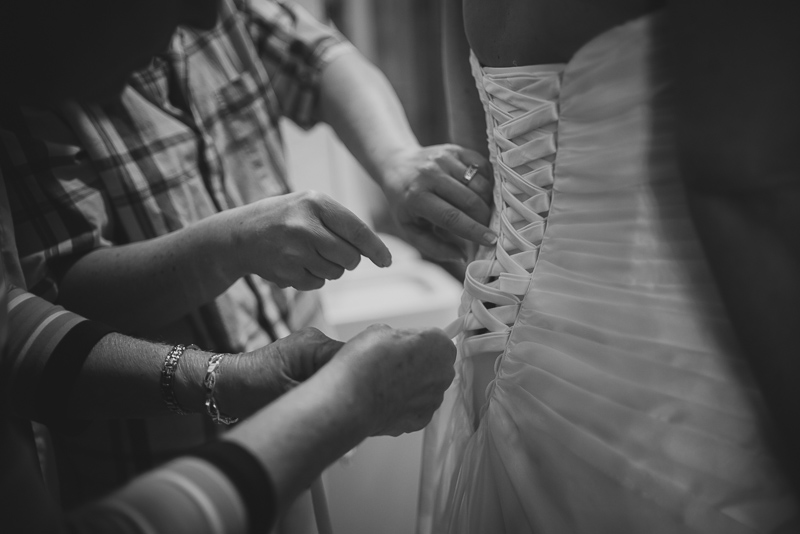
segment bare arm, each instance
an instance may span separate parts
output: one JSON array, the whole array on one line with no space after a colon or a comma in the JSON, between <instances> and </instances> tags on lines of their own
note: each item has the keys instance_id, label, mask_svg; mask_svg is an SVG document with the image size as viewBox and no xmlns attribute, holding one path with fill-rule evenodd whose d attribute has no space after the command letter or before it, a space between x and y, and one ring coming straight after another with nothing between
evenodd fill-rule
<instances>
[{"instance_id":1,"label":"bare arm","mask_svg":"<svg viewBox=\"0 0 800 534\"><path fill-rule=\"evenodd\" d=\"M679 76L679 128L680 158L694 219L732 321L765 398L782 443L784 467L800 489L800 465L796 453L800 448L800 390L796 385L800 370L800 172L796 153L800 144L800 63L796 52L800 49L800 13L795 2L731 3L708 0L701 2L678 1L670 5L676 68Z\"/></svg>"},{"instance_id":2,"label":"bare arm","mask_svg":"<svg viewBox=\"0 0 800 534\"><path fill-rule=\"evenodd\" d=\"M69 399L69 415L78 419L126 418L130 417L143 418L171 414L163 399L160 383L163 364L171 346L141 340L118 334L108 334L92 349L76 381ZM245 417L271 402L311 376L328 362L343 344L331 339L315 329L309 328L294 333L274 343L250 353L227 355L222 361L215 391L215 397L221 411L230 416ZM205 392L202 384L210 357L214 354L201 350L187 349L179 361L174 382L174 391L179 404L186 412L205 413Z\"/></svg>"},{"instance_id":3,"label":"bare arm","mask_svg":"<svg viewBox=\"0 0 800 534\"><path fill-rule=\"evenodd\" d=\"M9 303L7 348L0 361L2 401L14 416L57 423L63 420L144 417L170 414L162 396L161 371L171 346L141 340L116 333L17 288L11 288L4 296ZM240 417L249 415L308 378L327 363L342 345L312 328L306 328L251 353L229 355L222 360L215 393L221 411L229 415ZM187 412L205 412L203 381L211 353L187 348L178 364L173 385L178 404Z\"/></svg>"},{"instance_id":4,"label":"bare arm","mask_svg":"<svg viewBox=\"0 0 800 534\"><path fill-rule=\"evenodd\" d=\"M264 464L276 485L280 505L288 504L317 477L323 469L366 437L373 435L398 435L423 428L441 402L444 391L452 380L455 347L440 330L418 331L396 331L384 326L372 326L346 344L327 365L310 379L260 412L246 423L232 430L226 436L251 450Z\"/></svg>"},{"instance_id":5,"label":"bare arm","mask_svg":"<svg viewBox=\"0 0 800 534\"><path fill-rule=\"evenodd\" d=\"M454 145L421 147L411 130L396 94L383 74L358 53L347 53L337 58L324 68L322 78L321 110L323 120L332 126L347 147L386 193L396 218L412 243L429 256L444 260L462 259L463 253L456 240L441 237L432 231L435 226L463 239L482 244L492 244L494 236L487 226L491 211L491 175L488 163L478 152ZM480 174L467 185L462 178L470 164L479 166Z\"/></svg>"},{"instance_id":6,"label":"bare arm","mask_svg":"<svg viewBox=\"0 0 800 534\"><path fill-rule=\"evenodd\" d=\"M370 328L343 347L330 363L306 383L302 384L227 433L224 439L236 443L250 453L245 477L252 481L260 463L271 482L272 491L263 491L263 485L237 485L238 489L230 486L235 479L221 476L219 471L190 457L177 460L160 469L140 477L105 500L88 506L72 517L72 527L79 532L140 532L138 526L147 521L155 532L205 532L209 516L215 518L225 532L251 531L256 526L251 522L259 511L269 510L278 515L333 461L369 435L384 434L394 435L422 428L429 420L453 376L454 347L441 331L403 332L379 326ZM242 480L242 468L230 471L230 455L237 451L227 448L224 452L229 458L224 472L238 472ZM199 507L191 501L198 502L206 514L188 512Z\"/></svg>"},{"instance_id":7,"label":"bare arm","mask_svg":"<svg viewBox=\"0 0 800 534\"><path fill-rule=\"evenodd\" d=\"M83 256L70 266L61 280L58 303L89 318L101 321L129 332L139 332L169 324L212 299L230 286L240 274L239 269L221 262L219 258L230 258L234 253L232 240L225 238L225 229L217 218L210 218L185 229L150 240L124 245L97 249Z\"/></svg>"},{"instance_id":8,"label":"bare arm","mask_svg":"<svg viewBox=\"0 0 800 534\"><path fill-rule=\"evenodd\" d=\"M310 191L270 198L245 206L225 211L175 232L149 240L120 246L96 249L71 265L61 283L59 303L80 314L130 332L137 332L169 324L216 297L242 276L256 274L283 287L292 286L306 290L321 287L326 279L335 279L358 264L362 253L381 267L391 264L391 255L377 236L353 214L329 198Z\"/></svg>"}]
</instances>

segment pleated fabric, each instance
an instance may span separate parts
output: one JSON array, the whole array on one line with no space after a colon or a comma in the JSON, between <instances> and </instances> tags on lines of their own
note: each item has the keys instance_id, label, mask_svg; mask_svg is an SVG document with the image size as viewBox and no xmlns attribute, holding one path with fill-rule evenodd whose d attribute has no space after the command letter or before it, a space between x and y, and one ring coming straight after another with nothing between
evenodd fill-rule
<instances>
[{"instance_id":1,"label":"pleated fabric","mask_svg":"<svg viewBox=\"0 0 800 534\"><path fill-rule=\"evenodd\" d=\"M418 534L571 533L716 533L795 532L800 526L794 498L767 448L769 429L762 401L742 358L688 214L684 191L677 169L672 128L672 86L666 65L663 16L655 13L613 29L588 42L567 64L485 69L472 57L473 69L486 112L491 159L495 173L493 229L501 235L496 248L482 248L467 273L459 320L457 376L426 433Z\"/></svg>"}]
</instances>

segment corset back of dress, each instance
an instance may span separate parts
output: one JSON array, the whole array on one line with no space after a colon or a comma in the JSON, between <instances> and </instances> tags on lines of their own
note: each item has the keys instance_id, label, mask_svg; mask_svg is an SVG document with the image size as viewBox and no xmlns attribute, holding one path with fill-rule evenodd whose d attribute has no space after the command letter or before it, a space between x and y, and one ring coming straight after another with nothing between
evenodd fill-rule
<instances>
[{"instance_id":1,"label":"corset back of dress","mask_svg":"<svg viewBox=\"0 0 800 534\"><path fill-rule=\"evenodd\" d=\"M472 374L473 419L480 417L480 409L490 395L494 377L524 296L527 291L545 233L552 195L558 118L558 103L563 65L530 66L511 69L490 69L481 67L473 54L470 59L482 102L486 111L490 158L495 174L494 204L496 209L491 225L499 236L497 247L480 249L478 257L468 266L465 281L467 299L460 328L466 332L462 345L465 364Z\"/></svg>"},{"instance_id":2,"label":"corset back of dress","mask_svg":"<svg viewBox=\"0 0 800 534\"><path fill-rule=\"evenodd\" d=\"M420 532L587 532L771 532L797 517L793 500L765 445L763 407L737 346L690 219L676 163L672 124L672 88L663 39L664 18L658 13L612 29L586 44L568 64L487 69L472 58L473 70L486 113L489 144L495 179L493 229L501 236L495 248L482 248L468 269L458 323L452 329L460 331L456 379L426 436L420 523Z\"/></svg>"}]
</instances>

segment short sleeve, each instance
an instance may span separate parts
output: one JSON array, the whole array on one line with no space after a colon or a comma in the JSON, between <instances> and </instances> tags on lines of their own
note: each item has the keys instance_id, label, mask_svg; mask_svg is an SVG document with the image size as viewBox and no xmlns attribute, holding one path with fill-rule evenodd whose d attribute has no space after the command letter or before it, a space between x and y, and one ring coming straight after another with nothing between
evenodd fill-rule
<instances>
[{"instance_id":1,"label":"short sleeve","mask_svg":"<svg viewBox=\"0 0 800 534\"><path fill-rule=\"evenodd\" d=\"M304 128L312 127L318 120L318 99L321 74L323 68L340 56L355 50L342 34L335 29L315 19L305 10L297 5L270 0L247 0L241 2L241 10L246 20L246 26L280 103L283 115Z\"/></svg>"},{"instance_id":2,"label":"short sleeve","mask_svg":"<svg viewBox=\"0 0 800 534\"><path fill-rule=\"evenodd\" d=\"M0 129L0 163L5 179L20 262L28 291L54 302L58 295L58 286L65 267L93 249L110 244L112 230L107 197L102 188L101 180L67 125L54 112L23 109L14 115L12 129Z\"/></svg>"}]
</instances>

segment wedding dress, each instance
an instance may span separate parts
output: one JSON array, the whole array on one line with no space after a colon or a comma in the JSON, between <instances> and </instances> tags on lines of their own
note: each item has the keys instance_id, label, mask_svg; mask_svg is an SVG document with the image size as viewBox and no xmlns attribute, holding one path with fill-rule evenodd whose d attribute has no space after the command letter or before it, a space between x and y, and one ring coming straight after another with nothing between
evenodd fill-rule
<instances>
[{"instance_id":1,"label":"wedding dress","mask_svg":"<svg viewBox=\"0 0 800 534\"><path fill-rule=\"evenodd\" d=\"M740 354L688 213L672 140L672 84L665 68L664 17L654 13L608 31L586 44L567 64L496 68L481 67L473 55L473 71L486 112L491 158L495 174L493 229L501 236L495 248L483 248L468 269L459 320L457 377L425 435L419 532L464 534L535 533L752 533L797 528L797 511L787 485L767 450L762 402Z\"/></svg>"}]
</instances>

